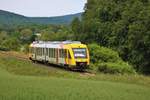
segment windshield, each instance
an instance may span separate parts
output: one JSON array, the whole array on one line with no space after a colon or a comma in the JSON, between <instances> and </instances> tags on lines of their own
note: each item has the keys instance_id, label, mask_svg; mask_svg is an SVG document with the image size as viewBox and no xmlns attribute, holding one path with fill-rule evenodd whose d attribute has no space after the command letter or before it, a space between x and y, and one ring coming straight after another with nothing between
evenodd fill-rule
<instances>
[{"instance_id":1,"label":"windshield","mask_svg":"<svg viewBox=\"0 0 150 100\"><path fill-rule=\"evenodd\" d=\"M77 58L87 58L87 56L86 49L84 48L74 48L73 50L74 54L74 57Z\"/></svg>"}]
</instances>

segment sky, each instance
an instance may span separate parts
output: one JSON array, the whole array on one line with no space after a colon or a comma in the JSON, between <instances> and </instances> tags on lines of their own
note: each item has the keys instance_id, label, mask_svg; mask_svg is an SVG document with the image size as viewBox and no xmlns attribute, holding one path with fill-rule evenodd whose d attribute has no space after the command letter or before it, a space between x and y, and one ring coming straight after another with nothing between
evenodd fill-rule
<instances>
[{"instance_id":1,"label":"sky","mask_svg":"<svg viewBox=\"0 0 150 100\"><path fill-rule=\"evenodd\" d=\"M13 12L17 14L19 14L30 17L44 17L59 16L64 15L73 14L81 12L85 11L84 10L84 6L87 1L88 0L0 0L0 10L3 10Z\"/></svg>"}]
</instances>

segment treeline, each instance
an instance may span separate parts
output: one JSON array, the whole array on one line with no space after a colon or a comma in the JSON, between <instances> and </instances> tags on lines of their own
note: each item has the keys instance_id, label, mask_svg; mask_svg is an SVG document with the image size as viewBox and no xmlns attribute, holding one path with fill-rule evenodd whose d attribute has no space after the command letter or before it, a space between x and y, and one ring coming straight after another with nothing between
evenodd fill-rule
<instances>
[{"instance_id":1,"label":"treeline","mask_svg":"<svg viewBox=\"0 0 150 100\"><path fill-rule=\"evenodd\" d=\"M103 46L111 48L118 51L120 56L124 59L122 60L128 61L132 64L133 64L136 70L140 72L149 73L150 73L150 0L88 0L88 2L85 6L85 11L82 18L82 21L78 20L80 19L75 19L72 24L74 24L72 28L75 34L78 38L75 39L77 39L87 43L91 43L95 42L100 45Z\"/></svg>"},{"instance_id":2,"label":"treeline","mask_svg":"<svg viewBox=\"0 0 150 100\"><path fill-rule=\"evenodd\" d=\"M73 37L73 32L70 30L72 29L67 26L57 25L37 25L33 24L35 25L16 26L12 28L12 27L1 28L0 31L0 49L3 50L14 50L19 51L28 52L28 48L30 43L37 40L50 41L58 41L69 40L73 40L74 36Z\"/></svg>"}]
</instances>

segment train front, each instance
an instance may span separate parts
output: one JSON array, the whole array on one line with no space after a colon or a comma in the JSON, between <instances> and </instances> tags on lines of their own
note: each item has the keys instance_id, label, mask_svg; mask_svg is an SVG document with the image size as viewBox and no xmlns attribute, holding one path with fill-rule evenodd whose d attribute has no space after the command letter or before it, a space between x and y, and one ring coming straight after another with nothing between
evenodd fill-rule
<instances>
[{"instance_id":1,"label":"train front","mask_svg":"<svg viewBox=\"0 0 150 100\"><path fill-rule=\"evenodd\" d=\"M87 68L89 65L90 61L89 52L87 46L83 44L73 44L71 47L71 51L70 52L71 56L70 59L71 57L70 65L72 65L72 69L82 70Z\"/></svg>"}]
</instances>

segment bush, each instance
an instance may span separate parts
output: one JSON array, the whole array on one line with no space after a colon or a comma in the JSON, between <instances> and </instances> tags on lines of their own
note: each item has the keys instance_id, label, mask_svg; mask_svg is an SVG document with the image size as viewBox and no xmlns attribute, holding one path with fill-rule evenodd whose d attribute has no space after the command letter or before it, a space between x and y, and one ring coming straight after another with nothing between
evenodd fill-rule
<instances>
[{"instance_id":1,"label":"bush","mask_svg":"<svg viewBox=\"0 0 150 100\"><path fill-rule=\"evenodd\" d=\"M119 56L118 52L115 51L111 49L104 47L102 47L96 44L91 44L89 45L88 45L90 53L91 58L91 62L95 63L100 62L114 62L122 60L121 59Z\"/></svg>"},{"instance_id":2,"label":"bush","mask_svg":"<svg viewBox=\"0 0 150 100\"><path fill-rule=\"evenodd\" d=\"M123 61L119 56L118 52L115 51L111 49L104 47L102 47L96 44L91 44L89 45L88 45L90 53L91 60L91 64L92 63L90 67L92 68L90 69L96 70L94 69L98 69L98 71L106 73L114 74L121 73L119 74L131 73L135 73L135 71L132 66L128 64L129 63Z\"/></svg>"},{"instance_id":3,"label":"bush","mask_svg":"<svg viewBox=\"0 0 150 100\"><path fill-rule=\"evenodd\" d=\"M98 70L101 72L113 74L132 74L130 73L135 74L136 73L132 66L126 63L111 63L107 62L109 63L99 63L98 66Z\"/></svg>"},{"instance_id":4,"label":"bush","mask_svg":"<svg viewBox=\"0 0 150 100\"><path fill-rule=\"evenodd\" d=\"M26 45L23 45L20 49L21 52L28 53L29 51L29 44L24 44Z\"/></svg>"}]
</instances>

